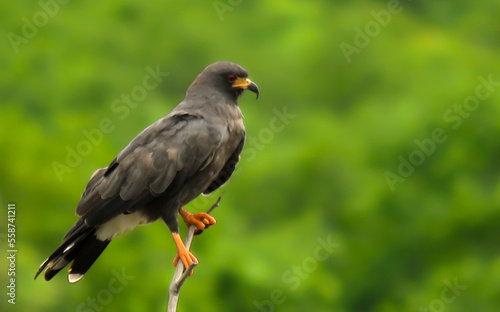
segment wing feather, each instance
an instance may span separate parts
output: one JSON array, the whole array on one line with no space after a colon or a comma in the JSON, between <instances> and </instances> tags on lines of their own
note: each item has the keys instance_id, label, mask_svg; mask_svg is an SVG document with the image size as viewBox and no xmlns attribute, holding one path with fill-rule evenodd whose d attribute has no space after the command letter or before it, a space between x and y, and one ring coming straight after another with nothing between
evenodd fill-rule
<instances>
[{"instance_id":1,"label":"wing feather","mask_svg":"<svg viewBox=\"0 0 500 312\"><path fill-rule=\"evenodd\" d=\"M156 196L175 191L181 187L185 180L206 166L207 160L211 159L221 145L223 127L220 129L206 121L203 117L183 112L177 112L168 115L150 126L142 132L122 151L118 155L108 167L99 170L91 179L88 184L76 211L78 215L82 217L89 226L101 224L116 216L125 212L132 212L140 208Z\"/></svg>"},{"instance_id":2,"label":"wing feather","mask_svg":"<svg viewBox=\"0 0 500 312\"><path fill-rule=\"evenodd\" d=\"M245 138L243 138L236 149L229 158L217 177L208 187L203 193L205 195L209 194L217 189L225 183L226 183L234 171L236 166L240 159L240 154L244 146Z\"/></svg>"}]
</instances>

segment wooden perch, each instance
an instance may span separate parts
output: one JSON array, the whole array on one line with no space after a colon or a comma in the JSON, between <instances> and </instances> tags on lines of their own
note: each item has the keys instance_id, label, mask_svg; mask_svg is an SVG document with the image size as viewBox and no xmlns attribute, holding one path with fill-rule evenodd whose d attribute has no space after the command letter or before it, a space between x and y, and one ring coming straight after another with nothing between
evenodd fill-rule
<instances>
[{"instance_id":1,"label":"wooden perch","mask_svg":"<svg viewBox=\"0 0 500 312\"><path fill-rule=\"evenodd\" d=\"M184 266L182 261L178 261L171 283L169 287L169 297L167 309L167 312L176 312L181 288L184 282L189 276L191 272L198 263L193 261L183 273ZM184 243L187 249L189 250L193 239L196 228L196 226L192 225L188 229ZM218 207L222 197L224 193L219 196L219 197L215 203L205 212L210 214L214 209Z\"/></svg>"}]
</instances>

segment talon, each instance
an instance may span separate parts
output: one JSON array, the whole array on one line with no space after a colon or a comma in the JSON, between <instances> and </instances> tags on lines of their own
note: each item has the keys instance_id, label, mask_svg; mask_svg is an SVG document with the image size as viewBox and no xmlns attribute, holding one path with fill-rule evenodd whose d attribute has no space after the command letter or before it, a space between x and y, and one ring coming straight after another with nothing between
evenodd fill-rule
<instances>
[{"instance_id":1,"label":"talon","mask_svg":"<svg viewBox=\"0 0 500 312\"><path fill-rule=\"evenodd\" d=\"M176 244L177 248L177 253L175 257L173 262L174 266L177 266L179 259L181 260L184 266L184 270L186 270L189 266L193 262L199 263L198 259L194 256L194 254L187 249L182 241L179 234L177 233L172 233L172 235ZM192 270L189 276L193 275L193 271Z\"/></svg>"},{"instance_id":2,"label":"talon","mask_svg":"<svg viewBox=\"0 0 500 312\"><path fill-rule=\"evenodd\" d=\"M187 253L182 253L182 256L179 256L179 250L173 261L174 266L178 266L177 265L180 258L182 262L184 267L184 270L186 270L192 262L200 263L199 262L193 253L192 253L186 249ZM191 277L194 271L191 271L189 275Z\"/></svg>"},{"instance_id":3,"label":"talon","mask_svg":"<svg viewBox=\"0 0 500 312\"><path fill-rule=\"evenodd\" d=\"M181 208L180 212L181 216L182 216L184 221L189 228L192 225L196 226L197 230L196 229L195 235L201 234L203 231L212 225L216 223L216 220L210 215L206 213L197 213L193 214Z\"/></svg>"}]
</instances>

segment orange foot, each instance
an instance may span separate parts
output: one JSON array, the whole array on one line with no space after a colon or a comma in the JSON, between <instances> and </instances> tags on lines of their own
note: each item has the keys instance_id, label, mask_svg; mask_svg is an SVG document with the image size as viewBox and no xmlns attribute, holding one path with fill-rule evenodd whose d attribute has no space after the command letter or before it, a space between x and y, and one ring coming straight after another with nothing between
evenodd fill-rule
<instances>
[{"instance_id":1,"label":"orange foot","mask_svg":"<svg viewBox=\"0 0 500 312\"><path fill-rule=\"evenodd\" d=\"M179 213L180 213L184 221L188 227L188 228L192 225L196 226L195 236L200 234L206 229L212 225L216 224L216 220L210 215L206 213L197 213L193 214L184 209L181 209Z\"/></svg>"},{"instance_id":2,"label":"orange foot","mask_svg":"<svg viewBox=\"0 0 500 312\"><path fill-rule=\"evenodd\" d=\"M177 266L179 259L181 260L183 264L185 269L187 269L193 262L198 263L200 263L199 262L192 252L189 251L185 246L179 234L177 233L172 233L172 235L176 244L177 248L177 253L175 258L173 262L174 266ZM190 277L193 273L193 271L190 271Z\"/></svg>"}]
</instances>

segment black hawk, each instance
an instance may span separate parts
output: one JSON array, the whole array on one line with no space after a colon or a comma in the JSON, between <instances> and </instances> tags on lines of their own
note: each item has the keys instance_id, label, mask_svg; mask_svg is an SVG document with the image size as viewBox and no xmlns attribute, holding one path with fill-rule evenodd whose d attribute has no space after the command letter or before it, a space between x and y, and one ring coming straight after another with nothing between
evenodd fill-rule
<instances>
[{"instance_id":1,"label":"black hawk","mask_svg":"<svg viewBox=\"0 0 500 312\"><path fill-rule=\"evenodd\" d=\"M186 268L197 259L184 245L179 233L178 218L179 213L187 225L195 225L198 232L215 223L215 218L205 213L191 213L181 208L201 194L211 193L227 181L233 172L238 161L245 141L245 131L242 114L237 102L239 96L247 89L259 95L257 84L248 79L247 70L234 63L222 61L211 64L202 71L187 90L185 99L168 114L145 129L126 146L107 167L97 170L90 179L76 209L79 220L64 236L63 241L41 265L35 278L46 268L45 279L49 280L70 263L68 282L74 283L80 280L97 259L113 238L140 225L147 224L161 218L170 230L177 248L177 253L174 264L180 259Z\"/></svg>"}]
</instances>

